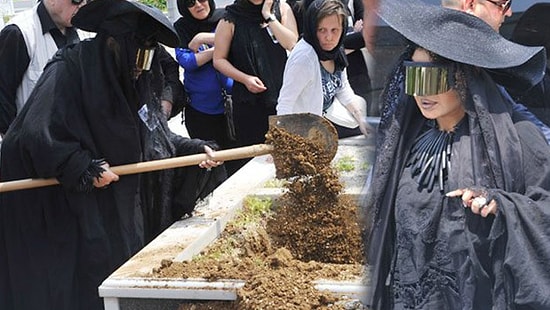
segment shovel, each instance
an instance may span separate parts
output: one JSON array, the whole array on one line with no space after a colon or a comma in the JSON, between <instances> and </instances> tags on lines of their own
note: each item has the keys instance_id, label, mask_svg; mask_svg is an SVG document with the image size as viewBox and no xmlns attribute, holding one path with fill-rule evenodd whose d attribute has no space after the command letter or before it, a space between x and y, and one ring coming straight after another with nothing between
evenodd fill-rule
<instances>
[{"instance_id":1,"label":"shovel","mask_svg":"<svg viewBox=\"0 0 550 310\"><path fill-rule=\"evenodd\" d=\"M220 161L228 161L238 159L250 158L271 153L274 149L274 146L267 144L257 144L255 145L216 151L214 157L208 157L205 153L143 162L110 167L113 172L119 176L188 166L197 165L203 161L209 159ZM299 114L277 115L269 116L269 128L277 127L284 130L291 134L303 137L309 141L323 147L323 152L331 158L334 158L338 147L338 139L336 131L332 124L323 117L314 114L306 113ZM59 184L58 180L54 178L47 179L26 179L4 182L0 183L0 192L4 192L34 188Z\"/></svg>"}]
</instances>

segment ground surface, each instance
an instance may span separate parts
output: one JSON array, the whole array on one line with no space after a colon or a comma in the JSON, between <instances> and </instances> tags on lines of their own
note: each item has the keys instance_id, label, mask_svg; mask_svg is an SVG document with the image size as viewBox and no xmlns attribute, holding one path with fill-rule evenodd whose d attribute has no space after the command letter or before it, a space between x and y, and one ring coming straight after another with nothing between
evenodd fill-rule
<instances>
[{"instance_id":1,"label":"ground surface","mask_svg":"<svg viewBox=\"0 0 550 310\"><path fill-rule=\"evenodd\" d=\"M356 203L346 196L339 195L342 189L337 173L330 165L330 159L323 156L319 146L311 145L297 137L278 131L271 131L267 143L277 143L275 149L279 151L273 155L276 163L278 176L290 180L285 184L289 191L272 204L253 200L244 206L243 212L233 221L229 223L221 237L201 255L189 262L177 262L165 261L154 272L153 276L163 278L205 278L210 280L225 279L242 279L247 282L240 291L238 300L233 302L198 302L182 303L179 310L192 309L364 309L358 301L339 297L326 292L321 292L314 287L314 280L332 280L361 281L364 263L361 246L361 228Z\"/></svg>"}]
</instances>

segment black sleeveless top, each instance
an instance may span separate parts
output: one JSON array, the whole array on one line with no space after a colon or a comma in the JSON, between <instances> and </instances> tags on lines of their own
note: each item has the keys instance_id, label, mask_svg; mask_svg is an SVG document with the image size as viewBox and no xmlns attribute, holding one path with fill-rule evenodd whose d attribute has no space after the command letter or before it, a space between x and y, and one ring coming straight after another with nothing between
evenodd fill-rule
<instances>
[{"instance_id":1,"label":"black sleeveless top","mask_svg":"<svg viewBox=\"0 0 550 310\"><path fill-rule=\"evenodd\" d=\"M244 85L235 81L233 88L233 99L237 102L259 102L275 106L282 83L284 69L287 58L287 52L278 42L274 40L268 31L268 27L262 27L261 5L254 5L247 1L245 1L228 6L225 19L234 24L235 28L228 59L234 67L248 74L259 77L267 88L265 92L257 94L250 93ZM274 7L276 8L274 13L279 21L281 18L278 1L274 1ZM247 14L254 14L254 18L247 18Z\"/></svg>"}]
</instances>

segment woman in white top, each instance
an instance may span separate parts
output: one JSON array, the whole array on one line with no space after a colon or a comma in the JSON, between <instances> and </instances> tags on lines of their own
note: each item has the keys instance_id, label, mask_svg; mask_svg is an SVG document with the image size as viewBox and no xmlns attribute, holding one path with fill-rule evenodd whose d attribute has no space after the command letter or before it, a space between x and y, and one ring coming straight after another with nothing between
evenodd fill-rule
<instances>
[{"instance_id":1,"label":"woman in white top","mask_svg":"<svg viewBox=\"0 0 550 310\"><path fill-rule=\"evenodd\" d=\"M362 134L368 135L369 128L366 122L366 105L363 99L355 95L348 81L345 68L347 64L342 44L347 25L347 12L340 0L316 0L308 8L305 15L303 37L298 42L290 54L285 67L282 87L279 94L277 108L277 115L308 112L323 116L332 104L343 104L357 122L356 128L350 128L334 124L338 132L340 138Z\"/></svg>"}]
</instances>

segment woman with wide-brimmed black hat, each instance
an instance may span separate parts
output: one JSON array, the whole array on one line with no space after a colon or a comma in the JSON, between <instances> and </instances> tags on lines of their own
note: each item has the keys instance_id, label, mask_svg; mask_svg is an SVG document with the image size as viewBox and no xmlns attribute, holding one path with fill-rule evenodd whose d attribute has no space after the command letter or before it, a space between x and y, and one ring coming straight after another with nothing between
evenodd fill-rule
<instances>
[{"instance_id":1,"label":"woman with wide-brimmed black hat","mask_svg":"<svg viewBox=\"0 0 550 310\"><path fill-rule=\"evenodd\" d=\"M370 289L369 302L372 309L548 309L550 305L546 292L550 289L550 268L547 263L550 257L550 149L536 126L513 111L511 104L501 93L495 80L507 75L523 86L534 85L542 79L546 61L543 48L522 46L506 40L478 18L459 11L424 4L413 0L405 1L387 0L380 3L380 17L410 41L388 82L383 97L385 106L382 113L377 144L377 154L366 203L371 226L368 242L368 254Z\"/></svg>"},{"instance_id":2,"label":"woman with wide-brimmed black hat","mask_svg":"<svg viewBox=\"0 0 550 310\"><path fill-rule=\"evenodd\" d=\"M139 162L160 152L174 154L179 137L172 137L160 108L160 101L164 87L159 61L154 56L159 43L174 47L178 45L179 39L171 23L159 10L137 2L121 0L97 0L83 7L73 19L73 25L81 29L98 33L94 38L59 51L47 66L23 109L9 129L3 142L1 161L1 181L31 178L56 178L61 185L1 193L0 201L0 310L46 309L51 310L104 309L97 288L106 277L139 250L144 244L143 204L160 204L152 196L158 192L144 185L144 180L153 180L137 174L119 177L108 167ZM194 153L204 152L205 141L191 141ZM211 160L200 163L205 169L220 163ZM171 192L167 185L163 193Z\"/></svg>"}]
</instances>

